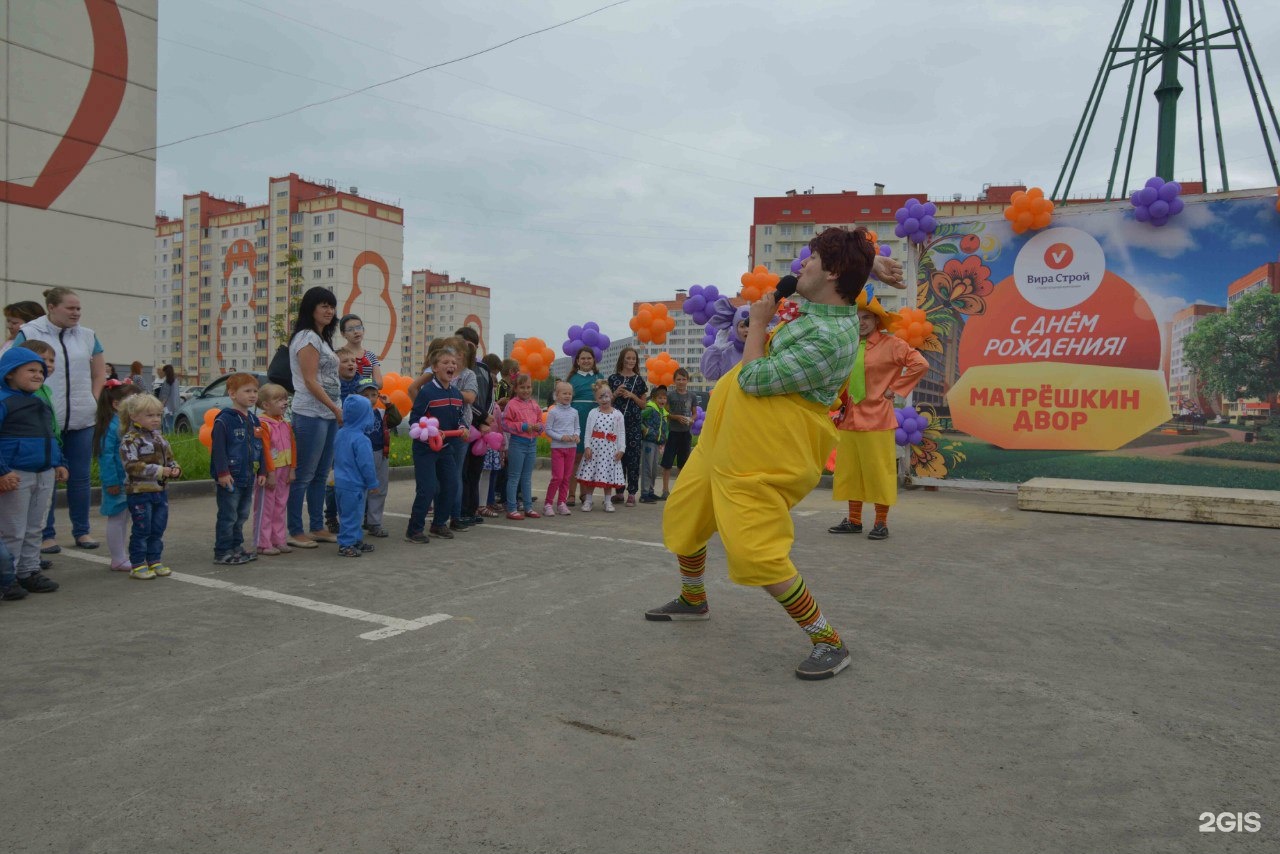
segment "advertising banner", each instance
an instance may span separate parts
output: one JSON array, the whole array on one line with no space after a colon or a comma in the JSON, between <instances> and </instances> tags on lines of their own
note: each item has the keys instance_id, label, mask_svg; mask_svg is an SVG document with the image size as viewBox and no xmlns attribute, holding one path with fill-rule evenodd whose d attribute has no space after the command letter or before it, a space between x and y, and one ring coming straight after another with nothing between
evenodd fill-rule
<instances>
[{"instance_id":1,"label":"advertising banner","mask_svg":"<svg viewBox=\"0 0 1280 854\"><path fill-rule=\"evenodd\" d=\"M928 447L912 452L917 474L966 476L959 470L979 442L1000 450L1106 452L1172 444L1178 421L1203 425L1222 416L1222 404L1196 387L1193 367L1182 361L1180 343L1202 317L1229 310L1229 292L1280 278L1273 270L1280 247L1280 216L1272 190L1186 197L1183 211L1161 228L1137 219L1129 202L1059 206L1049 227L1018 235L1000 213L965 219L944 219L913 259L918 302L936 331L924 349L931 364L929 382L922 383L915 402L936 413L939 425L948 427ZM1196 430L1185 430L1184 442L1196 443Z\"/></svg>"}]
</instances>

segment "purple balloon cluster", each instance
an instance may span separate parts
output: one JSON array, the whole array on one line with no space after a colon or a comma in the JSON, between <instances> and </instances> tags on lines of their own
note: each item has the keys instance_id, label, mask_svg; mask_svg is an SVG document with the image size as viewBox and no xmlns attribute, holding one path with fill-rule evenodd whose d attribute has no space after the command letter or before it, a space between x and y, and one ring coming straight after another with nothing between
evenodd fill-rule
<instances>
[{"instance_id":1,"label":"purple balloon cluster","mask_svg":"<svg viewBox=\"0 0 1280 854\"><path fill-rule=\"evenodd\" d=\"M690 431L692 435L697 436L702 432L706 414L704 409L700 406L695 408L694 419L690 426Z\"/></svg>"},{"instance_id":2,"label":"purple balloon cluster","mask_svg":"<svg viewBox=\"0 0 1280 854\"><path fill-rule=\"evenodd\" d=\"M918 199L913 198L908 200L905 206L897 210L895 214L896 222L895 233L898 238L908 238L912 243L923 244L937 228L936 216L937 212L936 205L931 202L922 204Z\"/></svg>"},{"instance_id":3,"label":"purple balloon cluster","mask_svg":"<svg viewBox=\"0 0 1280 854\"><path fill-rule=\"evenodd\" d=\"M918 414L914 408L909 406L904 408L895 410L895 415L898 425L895 431L895 441L898 446L919 445L923 440L923 432L928 424L928 420L925 416Z\"/></svg>"},{"instance_id":4,"label":"purple balloon cluster","mask_svg":"<svg viewBox=\"0 0 1280 854\"><path fill-rule=\"evenodd\" d=\"M598 363L603 357L603 353L611 344L610 338L601 332L596 322L589 322L581 326L573 325L568 329L566 341L562 345L562 352L573 359L583 347L590 347Z\"/></svg>"},{"instance_id":5,"label":"purple balloon cluster","mask_svg":"<svg viewBox=\"0 0 1280 854\"><path fill-rule=\"evenodd\" d=\"M811 254L811 248L807 245L801 249L798 257L791 262L790 270L793 275L798 275L801 271L804 262Z\"/></svg>"},{"instance_id":6,"label":"purple balloon cluster","mask_svg":"<svg viewBox=\"0 0 1280 854\"><path fill-rule=\"evenodd\" d=\"M682 305L682 310L693 318L694 322L699 325L704 325L709 321L714 310L714 304L721 295L715 285L704 286L696 284L690 287L687 297Z\"/></svg>"},{"instance_id":7,"label":"purple balloon cluster","mask_svg":"<svg viewBox=\"0 0 1280 854\"><path fill-rule=\"evenodd\" d=\"M1167 224L1172 217L1180 213L1184 208L1184 203L1180 197L1181 185L1174 181L1166 182L1161 177L1152 177L1146 181L1145 186L1131 195L1130 200L1135 210L1135 218L1140 222L1148 222L1155 227L1161 227Z\"/></svg>"}]
</instances>

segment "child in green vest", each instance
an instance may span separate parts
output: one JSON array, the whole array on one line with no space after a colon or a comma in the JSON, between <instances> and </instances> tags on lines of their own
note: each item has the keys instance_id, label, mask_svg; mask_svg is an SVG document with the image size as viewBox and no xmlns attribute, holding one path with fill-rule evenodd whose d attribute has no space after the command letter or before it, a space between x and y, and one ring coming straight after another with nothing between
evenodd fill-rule
<instances>
[{"instance_id":1,"label":"child in green vest","mask_svg":"<svg viewBox=\"0 0 1280 854\"><path fill-rule=\"evenodd\" d=\"M669 435L669 414L666 409L667 397L667 390L665 386L657 386L652 392L649 400L641 416L642 446L641 475L641 492L640 503L656 503L658 499L654 491L654 486L663 450Z\"/></svg>"}]
</instances>

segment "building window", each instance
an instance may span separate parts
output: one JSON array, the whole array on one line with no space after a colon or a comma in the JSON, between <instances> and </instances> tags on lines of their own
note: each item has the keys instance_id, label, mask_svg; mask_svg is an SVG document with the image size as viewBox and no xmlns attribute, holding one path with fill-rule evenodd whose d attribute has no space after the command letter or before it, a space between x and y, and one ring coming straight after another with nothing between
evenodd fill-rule
<instances>
[{"instance_id":1,"label":"building window","mask_svg":"<svg viewBox=\"0 0 1280 854\"><path fill-rule=\"evenodd\" d=\"M764 244L763 250L765 254L771 254L773 250L772 244Z\"/></svg>"},{"instance_id":2,"label":"building window","mask_svg":"<svg viewBox=\"0 0 1280 854\"><path fill-rule=\"evenodd\" d=\"M802 233L804 235L812 235L814 232L814 226L810 225L803 226Z\"/></svg>"},{"instance_id":3,"label":"building window","mask_svg":"<svg viewBox=\"0 0 1280 854\"><path fill-rule=\"evenodd\" d=\"M319 251L314 251L312 254L314 263L320 261L322 253Z\"/></svg>"},{"instance_id":4,"label":"building window","mask_svg":"<svg viewBox=\"0 0 1280 854\"><path fill-rule=\"evenodd\" d=\"M313 217L313 226L320 226L322 223L322 216L317 215Z\"/></svg>"},{"instance_id":5,"label":"building window","mask_svg":"<svg viewBox=\"0 0 1280 854\"><path fill-rule=\"evenodd\" d=\"M317 244L321 242L322 236L319 232L313 234L313 244Z\"/></svg>"},{"instance_id":6,"label":"building window","mask_svg":"<svg viewBox=\"0 0 1280 854\"><path fill-rule=\"evenodd\" d=\"M336 220L336 213L329 213L327 221L328 224L334 224Z\"/></svg>"},{"instance_id":7,"label":"building window","mask_svg":"<svg viewBox=\"0 0 1280 854\"><path fill-rule=\"evenodd\" d=\"M329 230L327 240L329 242L333 242L335 239L335 232Z\"/></svg>"},{"instance_id":8,"label":"building window","mask_svg":"<svg viewBox=\"0 0 1280 854\"><path fill-rule=\"evenodd\" d=\"M763 230L765 236L771 236L773 232L773 227L766 225Z\"/></svg>"},{"instance_id":9,"label":"building window","mask_svg":"<svg viewBox=\"0 0 1280 854\"><path fill-rule=\"evenodd\" d=\"M787 209L785 209L781 211L782 215L789 215L791 214L791 210Z\"/></svg>"},{"instance_id":10,"label":"building window","mask_svg":"<svg viewBox=\"0 0 1280 854\"><path fill-rule=\"evenodd\" d=\"M333 260L335 257L335 250L331 249L328 251L327 260Z\"/></svg>"},{"instance_id":11,"label":"building window","mask_svg":"<svg viewBox=\"0 0 1280 854\"><path fill-rule=\"evenodd\" d=\"M291 217L291 224L299 225L303 224L304 220L304 214L300 212L295 212Z\"/></svg>"},{"instance_id":12,"label":"building window","mask_svg":"<svg viewBox=\"0 0 1280 854\"><path fill-rule=\"evenodd\" d=\"M318 268L313 270L313 279L320 279L322 271Z\"/></svg>"},{"instance_id":13,"label":"building window","mask_svg":"<svg viewBox=\"0 0 1280 854\"><path fill-rule=\"evenodd\" d=\"M289 230L288 226L282 225L277 227L276 232L278 234L287 234Z\"/></svg>"},{"instance_id":14,"label":"building window","mask_svg":"<svg viewBox=\"0 0 1280 854\"><path fill-rule=\"evenodd\" d=\"M781 236L791 236L793 228L791 225L784 225L780 227L780 232Z\"/></svg>"},{"instance_id":15,"label":"building window","mask_svg":"<svg viewBox=\"0 0 1280 854\"><path fill-rule=\"evenodd\" d=\"M808 209L802 209L802 215L810 215L812 210Z\"/></svg>"},{"instance_id":16,"label":"building window","mask_svg":"<svg viewBox=\"0 0 1280 854\"><path fill-rule=\"evenodd\" d=\"M861 214L869 214L871 213L871 209L861 209Z\"/></svg>"},{"instance_id":17,"label":"building window","mask_svg":"<svg viewBox=\"0 0 1280 854\"><path fill-rule=\"evenodd\" d=\"M290 241L297 242L301 242L302 236L302 231L296 231L291 233Z\"/></svg>"}]
</instances>

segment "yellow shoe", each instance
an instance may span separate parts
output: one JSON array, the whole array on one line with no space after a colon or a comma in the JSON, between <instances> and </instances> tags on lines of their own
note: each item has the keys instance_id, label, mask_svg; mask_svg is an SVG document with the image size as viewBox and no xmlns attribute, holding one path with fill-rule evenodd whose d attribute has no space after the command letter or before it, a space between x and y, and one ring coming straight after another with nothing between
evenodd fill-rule
<instances>
[{"instance_id":1,"label":"yellow shoe","mask_svg":"<svg viewBox=\"0 0 1280 854\"><path fill-rule=\"evenodd\" d=\"M160 577L167 577L171 575L171 569L162 563L157 562L150 565L150 568L154 575Z\"/></svg>"},{"instance_id":2,"label":"yellow shoe","mask_svg":"<svg viewBox=\"0 0 1280 854\"><path fill-rule=\"evenodd\" d=\"M147 565L143 564L132 569L129 575L130 578L145 580L151 580L156 577L156 573Z\"/></svg>"}]
</instances>

